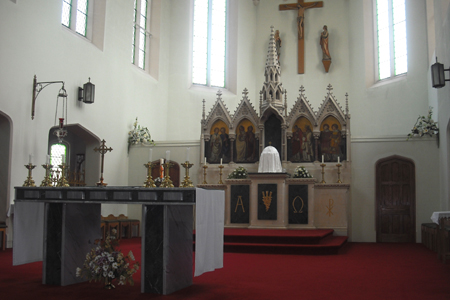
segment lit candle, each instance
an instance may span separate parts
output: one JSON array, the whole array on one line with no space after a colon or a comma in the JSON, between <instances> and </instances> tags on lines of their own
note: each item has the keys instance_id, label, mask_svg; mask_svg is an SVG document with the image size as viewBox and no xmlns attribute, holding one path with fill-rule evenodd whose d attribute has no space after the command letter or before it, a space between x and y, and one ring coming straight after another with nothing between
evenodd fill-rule
<instances>
[{"instance_id":1,"label":"lit candle","mask_svg":"<svg viewBox=\"0 0 450 300\"><path fill-rule=\"evenodd\" d=\"M338 155L338 165L340 162L340 157Z\"/></svg>"},{"instance_id":2,"label":"lit candle","mask_svg":"<svg viewBox=\"0 0 450 300\"><path fill-rule=\"evenodd\" d=\"M222 164L222 159L221 157L220 164L221 166Z\"/></svg>"},{"instance_id":3,"label":"lit candle","mask_svg":"<svg viewBox=\"0 0 450 300\"><path fill-rule=\"evenodd\" d=\"M164 165L164 160L162 157L160 160L160 177L162 180L164 172L164 168L163 163Z\"/></svg>"},{"instance_id":4,"label":"lit candle","mask_svg":"<svg viewBox=\"0 0 450 300\"><path fill-rule=\"evenodd\" d=\"M186 161L189 161L190 149L190 148L189 146L186 150Z\"/></svg>"},{"instance_id":5,"label":"lit candle","mask_svg":"<svg viewBox=\"0 0 450 300\"><path fill-rule=\"evenodd\" d=\"M32 154L29 154L29 164L32 164Z\"/></svg>"},{"instance_id":6,"label":"lit candle","mask_svg":"<svg viewBox=\"0 0 450 300\"><path fill-rule=\"evenodd\" d=\"M322 164L324 164L324 155L322 155Z\"/></svg>"},{"instance_id":7,"label":"lit candle","mask_svg":"<svg viewBox=\"0 0 450 300\"><path fill-rule=\"evenodd\" d=\"M149 162L153 161L152 160L152 148L150 148L149 151Z\"/></svg>"},{"instance_id":8,"label":"lit candle","mask_svg":"<svg viewBox=\"0 0 450 300\"><path fill-rule=\"evenodd\" d=\"M166 161L169 161L170 159L170 150L167 150L166 153Z\"/></svg>"}]
</instances>

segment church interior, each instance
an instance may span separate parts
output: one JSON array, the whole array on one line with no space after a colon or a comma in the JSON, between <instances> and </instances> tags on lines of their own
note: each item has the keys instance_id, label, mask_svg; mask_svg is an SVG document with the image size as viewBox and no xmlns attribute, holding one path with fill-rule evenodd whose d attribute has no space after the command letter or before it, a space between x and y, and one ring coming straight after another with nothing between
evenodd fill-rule
<instances>
[{"instance_id":1,"label":"church interior","mask_svg":"<svg viewBox=\"0 0 450 300\"><path fill-rule=\"evenodd\" d=\"M91 0L86 21L87 35L83 36L61 23L61 12L66 1L5 0L0 2L1 69L0 111L0 223L6 224L6 247L11 248L14 240L13 213L15 187L23 185L28 175L27 164L37 165L32 174L37 186L44 178L46 161L53 145L63 141L67 163L73 172L82 172L84 186L95 186L101 176L109 186L142 186L148 174L144 164L168 157L179 165L187 161L191 162L190 175L194 186L204 186L205 176L213 189L219 178L219 164L224 179L240 165L256 174L263 149L272 144L279 151L283 172L292 174L297 166L304 166L316 180L307 182L317 199L314 209L318 210L334 196L346 202L341 212L345 224L336 229L354 242L381 242L384 226L410 227L410 236L414 242L421 242L421 223L429 223L433 212L450 210L450 144L450 87L433 88L431 67L437 61L448 68L450 64L450 0L405 1L407 72L379 80L375 1L322 0L320 7L305 9L299 30L297 10L281 10L282 6L296 1L280 0L226 0L226 40L224 86L193 84L193 42L194 0L149 0L146 30L147 41L134 50L132 37L137 24L133 13L134 1ZM383 213L381 198L386 186L395 182L385 169L399 166L409 166L395 172L407 185L391 185L396 198L410 214L397 222ZM408 137L414 127L418 116L427 116L430 109L439 129L438 134ZM132 219L141 219L141 205L101 204L102 216L123 214ZM339 155L326 152L320 137L325 128L339 129L342 139ZM212 150L214 133L224 127L233 144L228 155L218 156ZM129 145L128 138L136 123L148 129L154 142ZM256 132L252 152L243 156L239 153L239 129ZM300 126L304 133L311 131L310 150L295 151L294 138ZM322 179L338 190L335 194L316 185ZM89 83L95 84L95 99L87 100ZM316 225L309 222L309 228L327 226L316 214ZM142 63L131 61L141 51L146 52ZM101 156L98 150L104 140L109 150ZM320 39L327 28L326 52ZM303 70L299 68L301 30ZM278 78L268 78L266 73L274 68ZM183 178L185 168L179 168L178 184ZM341 171L338 184L336 163ZM327 164L323 176L321 164ZM56 118L64 118L62 126ZM392 160L395 166L385 167Z\"/></svg>"}]
</instances>

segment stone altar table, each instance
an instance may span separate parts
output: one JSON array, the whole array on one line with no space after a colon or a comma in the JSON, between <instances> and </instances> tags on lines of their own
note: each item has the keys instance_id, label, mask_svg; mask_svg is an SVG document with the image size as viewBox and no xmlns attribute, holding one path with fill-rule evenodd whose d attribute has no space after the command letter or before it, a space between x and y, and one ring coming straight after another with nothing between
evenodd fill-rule
<instances>
[{"instance_id":1,"label":"stone altar table","mask_svg":"<svg viewBox=\"0 0 450 300\"><path fill-rule=\"evenodd\" d=\"M87 187L54 188L43 187L16 187L16 206L14 244L13 250L15 264L36 261L36 257L27 258L28 253L23 254L16 245L24 246L28 238L43 230L28 221L27 206L30 206L29 215L37 211L36 205L44 208L43 262L43 284L67 285L87 281L75 276L76 267L82 266L86 255L93 246L95 240L101 238L100 226L101 212L101 203L118 204L142 204L142 233L141 292L145 293L168 294L192 285L193 253L193 206L196 200L196 188ZM28 245L33 248L40 245Z\"/></svg>"}]
</instances>

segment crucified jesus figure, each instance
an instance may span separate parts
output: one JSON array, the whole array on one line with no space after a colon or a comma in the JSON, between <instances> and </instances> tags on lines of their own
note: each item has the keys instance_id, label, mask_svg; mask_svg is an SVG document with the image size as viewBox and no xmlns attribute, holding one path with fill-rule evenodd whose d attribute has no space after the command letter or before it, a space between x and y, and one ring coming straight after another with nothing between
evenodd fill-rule
<instances>
[{"instance_id":1,"label":"crucified jesus figure","mask_svg":"<svg viewBox=\"0 0 450 300\"><path fill-rule=\"evenodd\" d=\"M298 15L297 20L298 34L298 38L299 40L303 38L303 31L304 17L304 13L306 9L313 7L319 4L319 2L313 2L308 4L306 3L297 3Z\"/></svg>"}]
</instances>

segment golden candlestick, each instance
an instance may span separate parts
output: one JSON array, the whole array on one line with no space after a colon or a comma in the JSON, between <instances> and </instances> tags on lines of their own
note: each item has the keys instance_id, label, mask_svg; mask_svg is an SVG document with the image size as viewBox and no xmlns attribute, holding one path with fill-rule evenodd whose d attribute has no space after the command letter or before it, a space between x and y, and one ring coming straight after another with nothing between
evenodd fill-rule
<instances>
[{"instance_id":1,"label":"golden candlestick","mask_svg":"<svg viewBox=\"0 0 450 300\"><path fill-rule=\"evenodd\" d=\"M169 170L173 165L172 163L168 162L167 162L164 164L165 176L162 183L161 182L161 187L169 188L173 188L174 187L173 183L170 178L169 174Z\"/></svg>"},{"instance_id":2,"label":"golden candlestick","mask_svg":"<svg viewBox=\"0 0 450 300\"><path fill-rule=\"evenodd\" d=\"M338 173L337 171L338 175L338 179L337 183L342 183L342 181L340 179L340 173L341 175L340 167L343 165L339 163L336 165L338 169Z\"/></svg>"},{"instance_id":3,"label":"golden candlestick","mask_svg":"<svg viewBox=\"0 0 450 300\"><path fill-rule=\"evenodd\" d=\"M223 165L219 165L219 174L220 178L218 184L224 184L222 180L222 174L223 174L222 172L224 167Z\"/></svg>"},{"instance_id":4,"label":"golden candlestick","mask_svg":"<svg viewBox=\"0 0 450 300\"><path fill-rule=\"evenodd\" d=\"M193 165L194 164L190 164L189 161L184 162L186 163L181 164L185 169L185 176L183 181L182 182L181 187L194 187L193 184L193 183L190 179L189 174L189 170Z\"/></svg>"},{"instance_id":5,"label":"golden candlestick","mask_svg":"<svg viewBox=\"0 0 450 300\"><path fill-rule=\"evenodd\" d=\"M56 186L59 187L68 187L70 186L69 183L66 178L66 165L67 164L63 163L58 167L61 169L61 176L58 181Z\"/></svg>"},{"instance_id":6,"label":"golden candlestick","mask_svg":"<svg viewBox=\"0 0 450 300\"><path fill-rule=\"evenodd\" d=\"M28 176L23 185L25 187L35 187L35 183L33 179L32 178L32 168L33 170L36 166L37 165L32 165L31 161L28 165L25 165L25 166L28 170Z\"/></svg>"},{"instance_id":7,"label":"golden candlestick","mask_svg":"<svg viewBox=\"0 0 450 300\"><path fill-rule=\"evenodd\" d=\"M152 178L152 175L151 175L153 167L156 165L150 161L146 164L143 165L147 168L147 180L145 181L143 186L147 188L151 188L156 187L156 186Z\"/></svg>"},{"instance_id":8,"label":"golden candlestick","mask_svg":"<svg viewBox=\"0 0 450 300\"><path fill-rule=\"evenodd\" d=\"M322 173L321 171L322 175L322 179L321 183L326 183L324 179L324 173L325 175L324 167L327 165L323 163L319 165L322 167Z\"/></svg>"},{"instance_id":9,"label":"golden candlestick","mask_svg":"<svg viewBox=\"0 0 450 300\"><path fill-rule=\"evenodd\" d=\"M51 187L53 186L52 181L52 179L50 175L50 171L53 166L53 165L46 163L48 164L43 164L42 167L46 170L45 172L45 176L43 181L42 181L40 186L43 187Z\"/></svg>"},{"instance_id":10,"label":"golden candlestick","mask_svg":"<svg viewBox=\"0 0 450 300\"><path fill-rule=\"evenodd\" d=\"M203 178L204 176L204 179L202 183L203 184L207 184L206 177L206 169L209 167L205 164L203 167L204 171Z\"/></svg>"}]
</instances>

